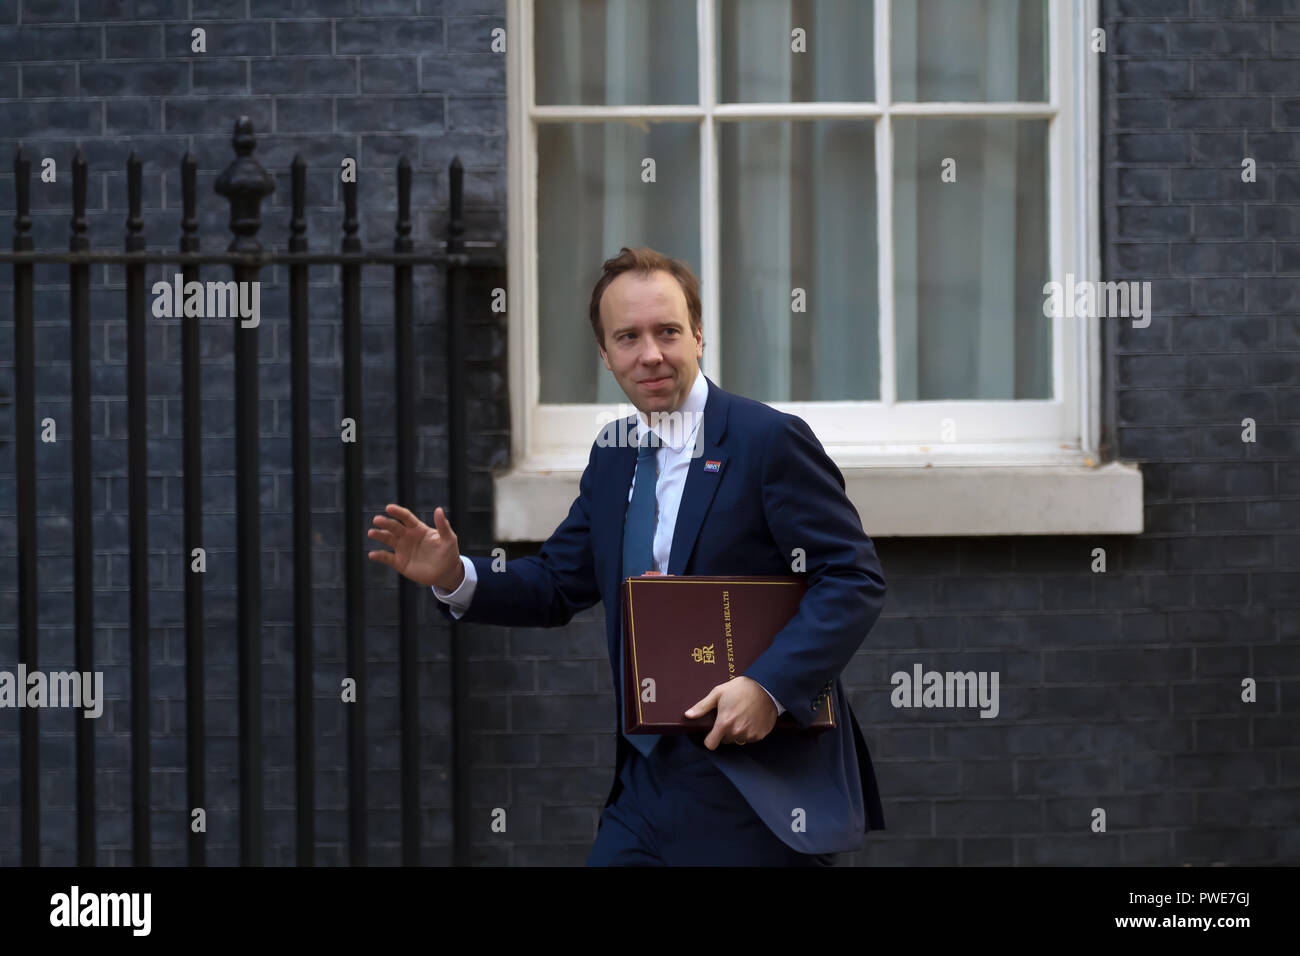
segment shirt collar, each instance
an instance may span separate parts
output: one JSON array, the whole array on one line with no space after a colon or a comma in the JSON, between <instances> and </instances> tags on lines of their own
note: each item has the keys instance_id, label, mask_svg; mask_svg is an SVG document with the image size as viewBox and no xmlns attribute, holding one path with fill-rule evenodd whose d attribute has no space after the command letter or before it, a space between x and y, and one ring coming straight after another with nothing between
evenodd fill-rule
<instances>
[{"instance_id":1,"label":"shirt collar","mask_svg":"<svg viewBox=\"0 0 1300 956\"><path fill-rule=\"evenodd\" d=\"M674 413L664 414L655 420L656 428L650 428L643 413L637 411L637 445L641 444L647 431L652 431L659 437L661 446L666 446L680 453L686 445L694 443L696 433L701 423L707 399L708 385L702 370L697 368L695 380L680 408Z\"/></svg>"}]
</instances>

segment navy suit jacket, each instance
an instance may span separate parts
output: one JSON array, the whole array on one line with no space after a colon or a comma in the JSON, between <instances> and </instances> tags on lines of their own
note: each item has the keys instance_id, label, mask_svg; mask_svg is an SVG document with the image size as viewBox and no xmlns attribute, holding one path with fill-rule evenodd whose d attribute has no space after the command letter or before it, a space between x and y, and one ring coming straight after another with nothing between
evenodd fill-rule
<instances>
[{"instance_id":1,"label":"navy suit jacket","mask_svg":"<svg viewBox=\"0 0 1300 956\"><path fill-rule=\"evenodd\" d=\"M885 827L869 753L838 677L882 611L885 582L875 550L844 490L843 476L804 420L723 390L706 378L709 386L702 425L702 453L691 460L673 534L668 573L678 575L789 575L799 548L804 556L808 587L797 612L745 674L766 688L803 727L811 722L818 698L829 685L840 720L832 732L776 732L742 747L725 744L707 753L774 833L799 853L826 853L861 849L866 831ZM473 558L479 581L462 622L550 628L568 623L575 613L603 600L615 698L616 773L606 805L616 799L622 785L619 775L631 748L619 731L619 675L614 672L621 621L621 563L624 520L636 459L634 416L621 426L632 439L617 447L619 422L610 423L595 442L570 513L536 555L507 561L503 572L492 572L490 558ZM717 471L704 471L705 461L722 462Z\"/></svg>"}]
</instances>

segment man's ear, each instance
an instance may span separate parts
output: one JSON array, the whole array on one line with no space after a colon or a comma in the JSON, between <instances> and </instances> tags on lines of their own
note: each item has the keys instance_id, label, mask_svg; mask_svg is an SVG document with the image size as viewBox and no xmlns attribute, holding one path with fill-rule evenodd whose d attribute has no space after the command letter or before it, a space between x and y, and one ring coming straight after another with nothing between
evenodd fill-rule
<instances>
[{"instance_id":1,"label":"man's ear","mask_svg":"<svg viewBox=\"0 0 1300 956\"><path fill-rule=\"evenodd\" d=\"M606 369L612 372L612 368L608 360L606 352L602 346L598 346L601 357Z\"/></svg>"}]
</instances>

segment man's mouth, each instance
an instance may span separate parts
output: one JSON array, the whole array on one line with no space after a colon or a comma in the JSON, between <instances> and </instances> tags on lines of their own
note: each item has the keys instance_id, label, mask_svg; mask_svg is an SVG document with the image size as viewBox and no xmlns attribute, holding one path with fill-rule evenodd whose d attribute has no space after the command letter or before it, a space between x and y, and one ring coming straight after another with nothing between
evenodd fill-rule
<instances>
[{"instance_id":1,"label":"man's mouth","mask_svg":"<svg viewBox=\"0 0 1300 956\"><path fill-rule=\"evenodd\" d=\"M643 380L639 383L644 387L651 388L657 388L669 383L670 377L668 376L658 378Z\"/></svg>"}]
</instances>

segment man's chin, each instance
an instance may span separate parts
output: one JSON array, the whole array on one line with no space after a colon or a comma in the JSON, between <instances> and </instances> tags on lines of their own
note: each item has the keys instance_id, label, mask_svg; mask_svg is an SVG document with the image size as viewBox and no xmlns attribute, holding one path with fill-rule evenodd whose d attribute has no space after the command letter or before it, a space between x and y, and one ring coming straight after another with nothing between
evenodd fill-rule
<instances>
[{"instance_id":1,"label":"man's chin","mask_svg":"<svg viewBox=\"0 0 1300 956\"><path fill-rule=\"evenodd\" d=\"M648 416L657 413L666 413L673 410L672 395L666 395L650 400L643 399L639 402L633 402L634 406L642 413Z\"/></svg>"}]
</instances>

